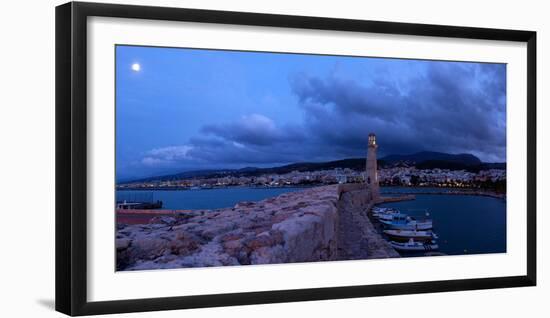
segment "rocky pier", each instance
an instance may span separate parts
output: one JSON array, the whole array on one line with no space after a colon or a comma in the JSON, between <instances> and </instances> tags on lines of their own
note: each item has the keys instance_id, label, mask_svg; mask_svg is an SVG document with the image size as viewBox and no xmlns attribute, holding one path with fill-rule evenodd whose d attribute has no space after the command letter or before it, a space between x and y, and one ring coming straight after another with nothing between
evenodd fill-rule
<instances>
[{"instance_id":1,"label":"rocky pier","mask_svg":"<svg viewBox=\"0 0 550 318\"><path fill-rule=\"evenodd\" d=\"M128 221L132 211L124 210L126 222L118 221L116 234L117 270L136 270L170 268L286 263L378 258L399 257L398 253L377 233L366 214L374 203L367 189L359 185L333 185L313 188L284 194L257 202L241 202L230 209L156 212L145 224Z\"/></svg>"},{"instance_id":2,"label":"rocky pier","mask_svg":"<svg viewBox=\"0 0 550 318\"><path fill-rule=\"evenodd\" d=\"M367 213L376 202L367 199L363 190L353 190L355 191L344 192L339 201L339 213L338 250L338 259L342 260L357 259L371 259L399 257L399 255L388 242L381 237L368 217Z\"/></svg>"}]
</instances>

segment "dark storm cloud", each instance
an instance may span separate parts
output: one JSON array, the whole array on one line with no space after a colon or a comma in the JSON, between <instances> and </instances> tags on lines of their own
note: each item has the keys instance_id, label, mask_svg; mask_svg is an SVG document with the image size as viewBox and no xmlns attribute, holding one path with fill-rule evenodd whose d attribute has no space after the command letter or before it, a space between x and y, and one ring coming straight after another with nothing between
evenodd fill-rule
<instances>
[{"instance_id":1,"label":"dark storm cloud","mask_svg":"<svg viewBox=\"0 0 550 318\"><path fill-rule=\"evenodd\" d=\"M311 136L335 147L344 147L364 150L368 132L375 132L381 145L380 152L385 154L398 153L407 153L423 150L429 150L455 153L464 152L476 154L484 160L505 160L505 92L505 65L484 64L432 63L427 65L425 72L408 78L404 83L389 77L380 76L371 85L363 85L355 81L331 77L323 79L304 75L293 78L292 87L306 113L305 128L311 132L316 132Z\"/></svg>"},{"instance_id":2,"label":"dark storm cloud","mask_svg":"<svg viewBox=\"0 0 550 318\"><path fill-rule=\"evenodd\" d=\"M213 135L224 139L233 141L242 144L246 144L258 146L269 146L278 143L302 138L300 130L288 125L284 127L277 127L273 120L263 115L255 114L242 116L238 121L226 123L220 123L205 125L200 131L207 135Z\"/></svg>"},{"instance_id":3,"label":"dark storm cloud","mask_svg":"<svg viewBox=\"0 0 550 318\"><path fill-rule=\"evenodd\" d=\"M257 114L242 116L239 120L206 125L201 128L201 137L190 138L190 145L193 149L188 153L195 159L210 162L223 162L233 164L255 164L284 163L298 161L302 161L307 158L306 149L312 147L299 147L300 143L307 142L308 137L304 135L304 131L301 126L289 125L277 126L274 121L265 116Z\"/></svg>"},{"instance_id":4,"label":"dark storm cloud","mask_svg":"<svg viewBox=\"0 0 550 318\"><path fill-rule=\"evenodd\" d=\"M233 121L212 123L203 126L198 135L190 139L185 146L171 147L150 152L144 160L153 164L162 163L168 153L172 161L203 163L207 165L221 165L232 166L281 164L293 162L330 160L366 156L367 135L371 132L377 133L380 155L411 153L424 150L454 153L471 153L486 161L505 161L506 129L505 121L506 99L505 65L487 64L434 62L423 62L416 71L404 70L404 76L398 76L390 72L378 72L369 82L362 82L342 76L331 75L323 78L307 74L298 74L290 77L289 85L304 116L295 125L279 124L262 114L250 114Z\"/></svg>"}]
</instances>

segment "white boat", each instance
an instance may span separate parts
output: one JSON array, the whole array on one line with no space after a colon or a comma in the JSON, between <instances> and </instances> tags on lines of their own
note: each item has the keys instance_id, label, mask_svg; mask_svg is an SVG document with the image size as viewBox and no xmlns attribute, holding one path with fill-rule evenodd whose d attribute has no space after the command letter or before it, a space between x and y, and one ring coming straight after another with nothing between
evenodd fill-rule
<instances>
[{"instance_id":1,"label":"white boat","mask_svg":"<svg viewBox=\"0 0 550 318\"><path fill-rule=\"evenodd\" d=\"M396 217L405 217L409 216L407 214L403 214L399 212L395 212L397 213L385 214L378 214L372 215L379 220L390 221L392 220Z\"/></svg>"},{"instance_id":2,"label":"white boat","mask_svg":"<svg viewBox=\"0 0 550 318\"><path fill-rule=\"evenodd\" d=\"M392 215L397 215L401 214L399 210L391 208L380 208L376 207L372 209L372 213L373 217L380 218L388 219L391 218Z\"/></svg>"},{"instance_id":3,"label":"white boat","mask_svg":"<svg viewBox=\"0 0 550 318\"><path fill-rule=\"evenodd\" d=\"M430 230L426 231L408 230L390 229L392 230L384 230L384 233L390 237L403 240L404 239L411 239L411 238L418 241L422 240L422 241L434 239L437 239L438 237L435 233Z\"/></svg>"},{"instance_id":4,"label":"white boat","mask_svg":"<svg viewBox=\"0 0 550 318\"><path fill-rule=\"evenodd\" d=\"M397 210L393 208L375 207L373 207L372 210L373 213L382 213L397 212Z\"/></svg>"},{"instance_id":5,"label":"white boat","mask_svg":"<svg viewBox=\"0 0 550 318\"><path fill-rule=\"evenodd\" d=\"M423 242L419 242L415 241L412 239L408 240L410 241L404 242L405 243L401 242L390 241L391 246L395 249L399 251L434 251L439 249L439 247L435 241Z\"/></svg>"},{"instance_id":6,"label":"white boat","mask_svg":"<svg viewBox=\"0 0 550 318\"><path fill-rule=\"evenodd\" d=\"M158 200L155 202L129 202L125 200L120 202L116 202L116 209L119 210L140 209L161 209L163 204L162 201Z\"/></svg>"},{"instance_id":7,"label":"white boat","mask_svg":"<svg viewBox=\"0 0 550 318\"><path fill-rule=\"evenodd\" d=\"M379 221L386 226L391 229L408 230L429 230L433 228L433 223L431 219L421 220L423 221L417 220L412 217L404 215L394 215L390 220L380 219Z\"/></svg>"}]
</instances>

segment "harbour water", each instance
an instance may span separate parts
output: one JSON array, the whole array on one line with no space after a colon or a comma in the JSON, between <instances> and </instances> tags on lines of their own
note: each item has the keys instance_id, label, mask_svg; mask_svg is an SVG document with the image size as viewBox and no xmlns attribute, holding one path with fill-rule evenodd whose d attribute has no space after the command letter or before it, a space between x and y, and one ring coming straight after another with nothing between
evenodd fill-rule
<instances>
[{"instance_id":1,"label":"harbour water","mask_svg":"<svg viewBox=\"0 0 550 318\"><path fill-rule=\"evenodd\" d=\"M417 195L415 200L383 204L379 206L397 208L403 213L421 218L426 217L426 210L429 214L428 218L433 219L434 231L440 237L437 241L440 252L450 255L456 255L490 253L506 253L506 202L502 199L482 196L468 195Z\"/></svg>"},{"instance_id":2,"label":"harbour water","mask_svg":"<svg viewBox=\"0 0 550 318\"><path fill-rule=\"evenodd\" d=\"M259 201L267 198L274 197L287 192L302 191L304 187L229 187L227 188L199 189L193 190L156 190L152 191L134 190L127 190L117 191L117 200L135 195L139 197L143 193L149 193L152 197L151 201L159 200L163 202L163 209L193 210L196 209L214 209L232 207L237 203L243 201Z\"/></svg>"},{"instance_id":3,"label":"harbour water","mask_svg":"<svg viewBox=\"0 0 550 318\"><path fill-rule=\"evenodd\" d=\"M419 217L425 217L426 210L434 223L434 230L438 235L439 252L451 255L490 253L501 253L506 252L506 200L484 196L466 195L450 195L416 194L416 200L387 203L379 206L396 208L409 215ZM283 193L303 190L305 188L295 187L272 188L264 187L253 188L241 187L206 189L196 190L159 190L151 191L129 190L117 191L117 197L134 193L152 192L153 199L163 201L163 209L214 209L234 206L237 202L246 201L258 201L279 195ZM382 188L381 192L404 193L413 190L417 193L423 191L446 190L430 188L402 188L390 187Z\"/></svg>"}]
</instances>

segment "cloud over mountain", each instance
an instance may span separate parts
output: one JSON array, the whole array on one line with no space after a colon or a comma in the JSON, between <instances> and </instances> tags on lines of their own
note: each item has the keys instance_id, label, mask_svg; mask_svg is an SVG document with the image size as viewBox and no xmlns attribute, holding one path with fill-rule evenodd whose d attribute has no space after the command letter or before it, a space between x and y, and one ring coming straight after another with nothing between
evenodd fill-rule
<instances>
[{"instance_id":1,"label":"cloud over mountain","mask_svg":"<svg viewBox=\"0 0 550 318\"><path fill-rule=\"evenodd\" d=\"M269 55L271 59L277 59L279 64L264 64L263 54L250 57L244 53L235 53L233 63L218 64L208 90L202 93L194 90L169 91L163 86L163 96L174 94L175 105L159 102L155 105L173 105L166 110L155 110L149 114L163 116L154 127L159 133L150 137L149 147L139 153L139 158L131 169L139 170L141 166L152 171L157 167L177 169L234 168L249 166L266 166L308 161L327 161L366 155L367 136L371 131L377 134L380 156L391 154L407 154L425 150L452 153L470 153L487 162L506 161L506 65L502 64L340 57L316 57L293 55ZM186 69L190 77L189 82L197 86L195 78L209 73L204 63L194 69ZM121 111L135 117L142 113L148 125L151 121L142 107L135 111L136 105L129 105ZM227 53L211 51L212 56L228 58ZM133 122L128 121L126 135L131 136ZM138 140L134 141L127 138L123 144L134 142L136 148L142 147ZM224 71L227 65L236 66L233 72ZM185 111L185 116L175 113L181 109ZM187 130L180 135L178 128L182 127Z\"/></svg>"}]
</instances>

